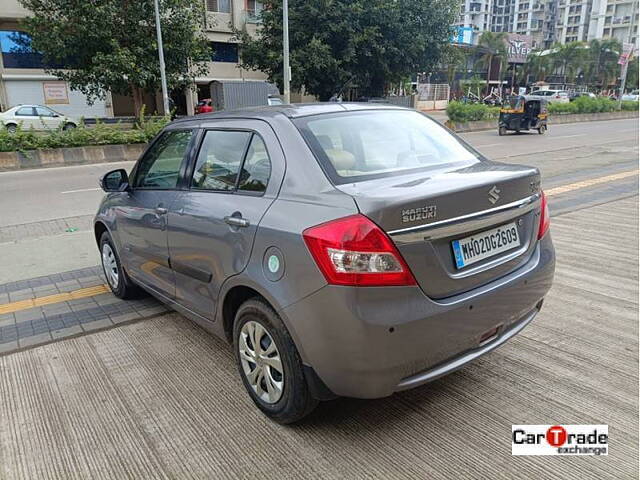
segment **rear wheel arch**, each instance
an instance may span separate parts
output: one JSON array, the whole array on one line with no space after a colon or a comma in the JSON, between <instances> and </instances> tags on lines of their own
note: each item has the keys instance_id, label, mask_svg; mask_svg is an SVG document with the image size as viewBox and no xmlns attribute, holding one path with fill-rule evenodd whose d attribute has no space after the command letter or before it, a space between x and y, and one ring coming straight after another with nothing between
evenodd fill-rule
<instances>
[{"instance_id":1,"label":"rear wheel arch","mask_svg":"<svg viewBox=\"0 0 640 480\"><path fill-rule=\"evenodd\" d=\"M225 293L221 311L223 328L226 339L231 345L233 342L233 332L235 317L240 306L248 300L254 298L260 299L273 308L270 302L256 290L245 285L237 285L232 287Z\"/></svg>"}]
</instances>

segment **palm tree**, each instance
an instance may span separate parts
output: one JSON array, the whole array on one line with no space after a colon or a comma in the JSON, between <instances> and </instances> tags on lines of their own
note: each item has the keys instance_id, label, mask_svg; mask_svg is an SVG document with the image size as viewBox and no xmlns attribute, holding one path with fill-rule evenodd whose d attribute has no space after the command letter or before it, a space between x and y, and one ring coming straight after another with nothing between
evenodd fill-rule
<instances>
[{"instance_id":1,"label":"palm tree","mask_svg":"<svg viewBox=\"0 0 640 480\"><path fill-rule=\"evenodd\" d=\"M585 77L590 84L597 84L603 88L608 87L610 79L614 79L618 76L619 67L617 63L619 55L622 49L621 43L614 38L600 40L596 39L589 41L588 52L588 61L585 66Z\"/></svg>"},{"instance_id":2,"label":"palm tree","mask_svg":"<svg viewBox=\"0 0 640 480\"><path fill-rule=\"evenodd\" d=\"M551 56L552 58L553 66L556 70L560 70L561 74L564 78L564 83L573 83L575 79L578 70L581 66L587 50L586 45L582 42L572 42L564 44L557 44L553 47ZM572 80L572 82L568 82L568 80Z\"/></svg>"},{"instance_id":3,"label":"palm tree","mask_svg":"<svg viewBox=\"0 0 640 480\"><path fill-rule=\"evenodd\" d=\"M476 50L480 53L478 63L487 67L487 89L489 89L489 82L491 78L491 72L494 58L499 58L499 72L498 76L501 84L504 68L507 63L508 56L506 43L507 35L505 32L489 32L487 31L482 33Z\"/></svg>"},{"instance_id":4,"label":"palm tree","mask_svg":"<svg viewBox=\"0 0 640 480\"><path fill-rule=\"evenodd\" d=\"M532 50L527 57L527 72L534 77L534 81L544 81L552 69L551 54L551 50Z\"/></svg>"}]
</instances>

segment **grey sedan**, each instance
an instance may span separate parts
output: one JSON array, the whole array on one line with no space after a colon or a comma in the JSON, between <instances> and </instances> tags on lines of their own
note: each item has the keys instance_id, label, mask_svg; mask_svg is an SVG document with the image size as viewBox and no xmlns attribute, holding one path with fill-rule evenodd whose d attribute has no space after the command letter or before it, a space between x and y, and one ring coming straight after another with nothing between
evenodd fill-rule
<instances>
[{"instance_id":1,"label":"grey sedan","mask_svg":"<svg viewBox=\"0 0 640 480\"><path fill-rule=\"evenodd\" d=\"M436 122L416 111L389 106L334 103L274 106L202 115L173 122L150 144L129 175L122 169L107 173L100 182L107 193L95 218L95 233L108 283L116 297L130 298L143 289L233 345L240 376L254 403L268 416L281 423L291 423L307 415L320 401L342 396L375 399L424 384L453 371L506 342L533 321L553 280L555 257L549 230L549 214L538 169L490 161Z\"/></svg>"}]
</instances>

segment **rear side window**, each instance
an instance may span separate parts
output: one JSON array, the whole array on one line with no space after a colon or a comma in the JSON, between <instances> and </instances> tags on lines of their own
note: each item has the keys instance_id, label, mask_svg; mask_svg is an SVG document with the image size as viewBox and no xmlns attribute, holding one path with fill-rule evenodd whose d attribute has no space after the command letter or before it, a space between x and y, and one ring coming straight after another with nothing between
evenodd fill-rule
<instances>
[{"instance_id":1,"label":"rear side window","mask_svg":"<svg viewBox=\"0 0 640 480\"><path fill-rule=\"evenodd\" d=\"M165 132L152 146L139 165L136 175L135 187L146 188L171 189L176 188L179 176L180 168L192 135L192 130L175 131Z\"/></svg>"},{"instance_id":2,"label":"rear side window","mask_svg":"<svg viewBox=\"0 0 640 480\"><path fill-rule=\"evenodd\" d=\"M238 189L241 191L260 192L265 192L271 171L271 163L264 143L261 137L257 135L253 135L240 176Z\"/></svg>"},{"instance_id":3,"label":"rear side window","mask_svg":"<svg viewBox=\"0 0 640 480\"><path fill-rule=\"evenodd\" d=\"M33 116L33 108L31 107L22 107L17 110L15 114L17 116Z\"/></svg>"},{"instance_id":4,"label":"rear side window","mask_svg":"<svg viewBox=\"0 0 640 480\"><path fill-rule=\"evenodd\" d=\"M353 112L312 116L300 118L294 122L333 182L338 184L347 183L400 174L411 170L437 167L453 163L478 161L477 155L441 126L418 112L405 110L371 110L364 112Z\"/></svg>"},{"instance_id":5,"label":"rear side window","mask_svg":"<svg viewBox=\"0 0 640 480\"><path fill-rule=\"evenodd\" d=\"M251 134L247 132L233 131L213 131L206 132L197 160L191 184L192 188L196 189L226 191L234 190L238 174Z\"/></svg>"},{"instance_id":6,"label":"rear side window","mask_svg":"<svg viewBox=\"0 0 640 480\"><path fill-rule=\"evenodd\" d=\"M264 143L259 135L244 131L211 130L206 132L197 159L191 183L191 189L219 191L234 191L260 193L265 192L271 171L271 163Z\"/></svg>"}]
</instances>

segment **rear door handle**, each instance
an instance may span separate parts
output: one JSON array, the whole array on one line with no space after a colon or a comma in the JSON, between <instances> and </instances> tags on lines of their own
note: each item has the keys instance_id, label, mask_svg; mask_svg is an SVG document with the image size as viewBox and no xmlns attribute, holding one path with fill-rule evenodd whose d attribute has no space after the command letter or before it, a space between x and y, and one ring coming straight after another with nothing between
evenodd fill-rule
<instances>
[{"instance_id":1,"label":"rear door handle","mask_svg":"<svg viewBox=\"0 0 640 480\"><path fill-rule=\"evenodd\" d=\"M250 225L250 221L241 217L233 216L225 216L224 219L225 223L232 226L237 227L249 227Z\"/></svg>"},{"instance_id":2,"label":"rear door handle","mask_svg":"<svg viewBox=\"0 0 640 480\"><path fill-rule=\"evenodd\" d=\"M158 215L163 215L167 214L168 210L165 208L161 207L157 207L155 210L155 213Z\"/></svg>"}]
</instances>

